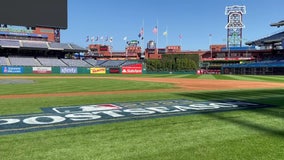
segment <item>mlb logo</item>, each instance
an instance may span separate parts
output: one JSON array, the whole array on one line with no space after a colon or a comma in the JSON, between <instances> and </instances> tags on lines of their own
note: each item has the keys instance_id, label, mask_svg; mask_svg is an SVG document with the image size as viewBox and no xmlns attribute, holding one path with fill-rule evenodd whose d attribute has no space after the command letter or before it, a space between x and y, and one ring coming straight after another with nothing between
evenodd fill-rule
<instances>
[{"instance_id":1,"label":"mlb logo","mask_svg":"<svg viewBox=\"0 0 284 160\"><path fill-rule=\"evenodd\" d=\"M63 114L73 113L82 112L95 112L99 111L116 110L121 109L122 107L112 104L100 104L98 105L90 105L78 106L62 107L53 108L52 110L56 112L56 113Z\"/></svg>"}]
</instances>

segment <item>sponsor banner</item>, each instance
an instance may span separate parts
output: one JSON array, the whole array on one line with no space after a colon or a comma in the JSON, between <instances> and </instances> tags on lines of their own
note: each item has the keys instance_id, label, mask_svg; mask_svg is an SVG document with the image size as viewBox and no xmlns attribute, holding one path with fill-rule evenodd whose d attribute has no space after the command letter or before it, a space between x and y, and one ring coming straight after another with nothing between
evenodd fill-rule
<instances>
[{"instance_id":1,"label":"sponsor banner","mask_svg":"<svg viewBox=\"0 0 284 160\"><path fill-rule=\"evenodd\" d=\"M143 70L142 65L143 64L132 64L134 65L124 66L122 68L122 74L142 74L142 68Z\"/></svg>"},{"instance_id":2,"label":"sponsor banner","mask_svg":"<svg viewBox=\"0 0 284 160\"><path fill-rule=\"evenodd\" d=\"M63 74L77 74L78 72L77 67L60 67L60 73Z\"/></svg>"},{"instance_id":3,"label":"sponsor banner","mask_svg":"<svg viewBox=\"0 0 284 160\"><path fill-rule=\"evenodd\" d=\"M0 116L0 135L12 134L37 131L42 130L63 128L97 124L106 123L117 121L135 120L142 119L159 117L183 115L193 114L235 110L242 109L248 109L255 108L268 107L272 105L261 104L242 101L231 100L223 101L203 101L181 100L166 100L162 101L153 101L139 102L125 103L103 104L73 106L59 107L43 108L43 113L40 114Z\"/></svg>"},{"instance_id":4,"label":"sponsor banner","mask_svg":"<svg viewBox=\"0 0 284 160\"><path fill-rule=\"evenodd\" d=\"M24 70L24 68L22 67L13 67L3 66L2 69L2 73L7 74L22 74Z\"/></svg>"},{"instance_id":5,"label":"sponsor banner","mask_svg":"<svg viewBox=\"0 0 284 160\"><path fill-rule=\"evenodd\" d=\"M105 74L106 72L106 68L90 68L90 73L93 74Z\"/></svg>"},{"instance_id":6,"label":"sponsor banner","mask_svg":"<svg viewBox=\"0 0 284 160\"><path fill-rule=\"evenodd\" d=\"M33 67L32 70L33 68L33 73L36 74L51 74L52 72L52 68L50 67Z\"/></svg>"},{"instance_id":7,"label":"sponsor banner","mask_svg":"<svg viewBox=\"0 0 284 160\"><path fill-rule=\"evenodd\" d=\"M203 74L220 74L221 72L221 70L215 69L217 70L211 69L206 69L208 70L203 69L199 69L198 71L197 69L197 73L198 75Z\"/></svg>"},{"instance_id":8,"label":"sponsor banner","mask_svg":"<svg viewBox=\"0 0 284 160\"><path fill-rule=\"evenodd\" d=\"M109 68L109 73L114 74L116 74L120 73L120 68Z\"/></svg>"}]
</instances>

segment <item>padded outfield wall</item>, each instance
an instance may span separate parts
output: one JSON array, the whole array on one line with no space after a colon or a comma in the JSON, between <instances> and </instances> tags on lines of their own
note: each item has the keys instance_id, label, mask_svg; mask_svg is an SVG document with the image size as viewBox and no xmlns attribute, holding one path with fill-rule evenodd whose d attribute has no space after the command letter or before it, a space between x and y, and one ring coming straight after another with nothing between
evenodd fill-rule
<instances>
[{"instance_id":1,"label":"padded outfield wall","mask_svg":"<svg viewBox=\"0 0 284 160\"><path fill-rule=\"evenodd\" d=\"M174 71L148 71L145 64L133 64L131 65L119 67L43 67L23 66L0 66L0 74L196 74L196 70L192 69L188 70Z\"/></svg>"},{"instance_id":2,"label":"padded outfield wall","mask_svg":"<svg viewBox=\"0 0 284 160\"><path fill-rule=\"evenodd\" d=\"M132 64L134 65L130 65L121 67L108 67L110 68L102 67L90 67L92 68L84 67L36 67L28 66L30 67L22 66L1 66L0 74L139 74L146 73L146 71L142 64Z\"/></svg>"}]
</instances>

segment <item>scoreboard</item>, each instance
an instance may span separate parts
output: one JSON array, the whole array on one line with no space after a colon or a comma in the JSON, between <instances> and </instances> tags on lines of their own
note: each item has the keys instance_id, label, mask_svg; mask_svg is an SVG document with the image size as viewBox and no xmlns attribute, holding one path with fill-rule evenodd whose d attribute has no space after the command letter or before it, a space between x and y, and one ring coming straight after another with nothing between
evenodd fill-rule
<instances>
[{"instance_id":1,"label":"scoreboard","mask_svg":"<svg viewBox=\"0 0 284 160\"><path fill-rule=\"evenodd\" d=\"M8 25L22 26L31 27L45 27L63 29L67 29L67 0L1 0L0 11L0 22L4 27Z\"/></svg>"}]
</instances>

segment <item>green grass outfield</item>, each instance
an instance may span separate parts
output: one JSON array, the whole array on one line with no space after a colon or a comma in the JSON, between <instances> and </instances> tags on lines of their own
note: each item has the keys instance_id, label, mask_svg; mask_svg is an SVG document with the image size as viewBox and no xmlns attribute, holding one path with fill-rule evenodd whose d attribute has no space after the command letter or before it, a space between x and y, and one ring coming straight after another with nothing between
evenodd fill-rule
<instances>
[{"instance_id":1,"label":"green grass outfield","mask_svg":"<svg viewBox=\"0 0 284 160\"><path fill-rule=\"evenodd\" d=\"M274 107L248 110L241 110L224 112L188 115L121 122L52 130L0 136L0 160L38 160L42 159L59 160L137 160L180 160L199 159L203 160L212 159L221 159L276 160L283 159L284 155L284 88L277 89L267 89L224 91L155 93L149 93L102 95L94 95L75 97L58 97L11 99L0 99L0 116L18 114L41 113L41 108L55 106L64 106L90 104L145 101L177 99L200 100L216 100L233 99L274 105ZM127 81L106 79L69 79L34 79L35 83L31 84L0 84L0 95L15 94L46 93L53 93L87 91L100 91L173 88L172 84ZM246 76L224 75L137 75L151 77L167 77L186 78L242 80L257 81L264 81L284 83L284 76Z\"/></svg>"}]
</instances>

